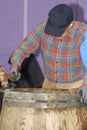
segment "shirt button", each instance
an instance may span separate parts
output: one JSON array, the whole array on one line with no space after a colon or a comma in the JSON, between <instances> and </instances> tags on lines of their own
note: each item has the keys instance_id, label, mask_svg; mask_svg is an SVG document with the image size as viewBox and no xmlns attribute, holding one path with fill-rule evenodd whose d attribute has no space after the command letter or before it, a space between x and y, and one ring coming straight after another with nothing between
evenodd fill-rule
<instances>
[{"instance_id":1,"label":"shirt button","mask_svg":"<svg viewBox=\"0 0 87 130\"><path fill-rule=\"evenodd\" d=\"M62 42L62 39L60 39L60 42Z\"/></svg>"}]
</instances>

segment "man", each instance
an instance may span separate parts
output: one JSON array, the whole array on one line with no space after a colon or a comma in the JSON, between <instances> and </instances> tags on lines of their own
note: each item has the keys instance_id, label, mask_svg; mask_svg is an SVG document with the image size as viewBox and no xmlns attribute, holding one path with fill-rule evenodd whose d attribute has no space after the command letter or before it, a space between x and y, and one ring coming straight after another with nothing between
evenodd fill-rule
<instances>
[{"instance_id":1,"label":"man","mask_svg":"<svg viewBox=\"0 0 87 130\"><path fill-rule=\"evenodd\" d=\"M84 47L83 43L86 44L85 37L87 37L87 26L86 24L82 22L76 21L73 19L73 13L72 8L65 4L60 4L50 10L48 20L46 20L40 23L24 40L14 52L11 57L11 62L12 66L11 71L12 73L13 71L17 74L17 78L18 76L17 70L20 70L21 66L22 63L25 58L26 57L32 53L34 53L40 46L44 63L45 77L44 83L43 84L43 88L47 88L49 87L52 89L70 89L79 88L79 89L82 93L83 100L81 100L85 103L87 103L87 67L85 62L84 61L86 60L83 53L85 47Z\"/></svg>"}]
</instances>

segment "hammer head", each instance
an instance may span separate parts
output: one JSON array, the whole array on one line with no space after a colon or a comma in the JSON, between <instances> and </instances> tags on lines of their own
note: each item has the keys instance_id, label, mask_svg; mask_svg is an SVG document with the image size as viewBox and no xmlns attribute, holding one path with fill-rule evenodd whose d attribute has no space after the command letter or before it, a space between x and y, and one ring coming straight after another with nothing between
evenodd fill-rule
<instances>
[{"instance_id":1,"label":"hammer head","mask_svg":"<svg viewBox=\"0 0 87 130\"><path fill-rule=\"evenodd\" d=\"M8 79L6 77L5 69L3 65L0 65L0 83L3 88L4 88L8 87L9 83L8 84Z\"/></svg>"}]
</instances>

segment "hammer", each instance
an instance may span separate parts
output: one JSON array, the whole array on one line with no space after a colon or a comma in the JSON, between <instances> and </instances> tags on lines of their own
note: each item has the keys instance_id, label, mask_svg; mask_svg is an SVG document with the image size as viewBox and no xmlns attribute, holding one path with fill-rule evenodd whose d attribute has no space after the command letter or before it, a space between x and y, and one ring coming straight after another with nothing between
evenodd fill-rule
<instances>
[{"instance_id":1,"label":"hammer","mask_svg":"<svg viewBox=\"0 0 87 130\"><path fill-rule=\"evenodd\" d=\"M15 73L14 72L10 73L9 74L5 73L5 69L3 65L0 65L0 81L1 85L3 88L7 88L9 85L8 80L11 79L15 79L16 77Z\"/></svg>"}]
</instances>

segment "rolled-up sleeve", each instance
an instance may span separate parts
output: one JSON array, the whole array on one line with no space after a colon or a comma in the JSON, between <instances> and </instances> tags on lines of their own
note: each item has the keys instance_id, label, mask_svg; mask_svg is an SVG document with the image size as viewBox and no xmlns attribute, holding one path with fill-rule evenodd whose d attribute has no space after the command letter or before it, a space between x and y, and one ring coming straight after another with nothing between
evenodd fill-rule
<instances>
[{"instance_id":1,"label":"rolled-up sleeve","mask_svg":"<svg viewBox=\"0 0 87 130\"><path fill-rule=\"evenodd\" d=\"M40 46L40 42L41 28L41 24L39 25L28 35L18 47L12 54L10 59L11 63L11 67L13 68L10 68L14 70L16 68L20 68L22 63L25 58L26 57L30 55L30 54L35 52Z\"/></svg>"}]
</instances>

